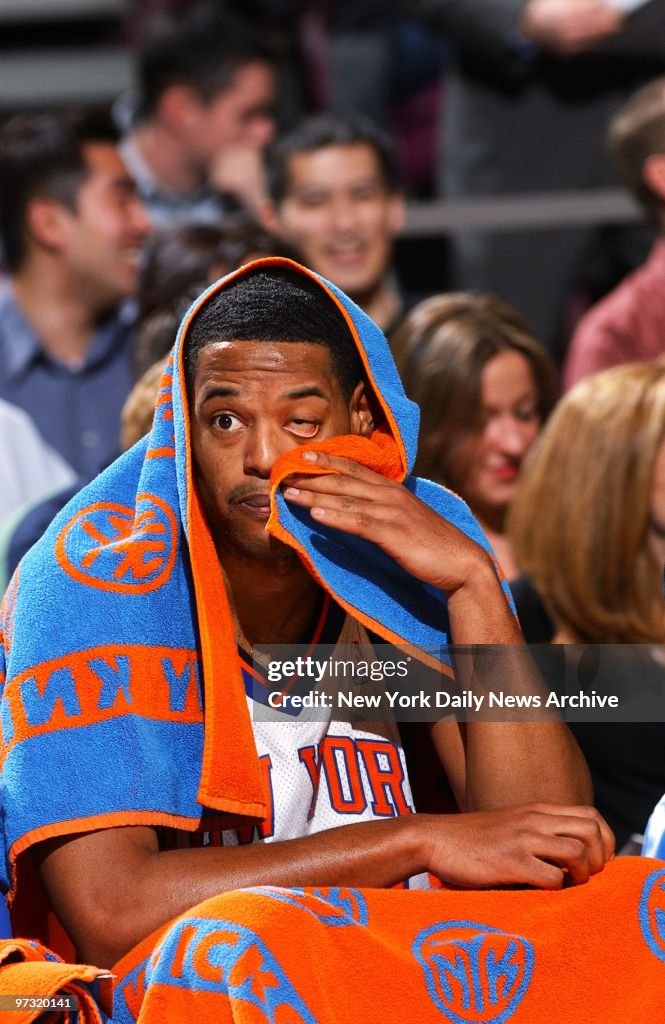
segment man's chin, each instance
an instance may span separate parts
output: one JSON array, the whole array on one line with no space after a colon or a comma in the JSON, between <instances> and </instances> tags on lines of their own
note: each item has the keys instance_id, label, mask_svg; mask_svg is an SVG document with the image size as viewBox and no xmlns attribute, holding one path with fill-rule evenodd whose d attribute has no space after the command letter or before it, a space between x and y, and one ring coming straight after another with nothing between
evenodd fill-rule
<instances>
[{"instance_id":1,"label":"man's chin","mask_svg":"<svg viewBox=\"0 0 665 1024\"><path fill-rule=\"evenodd\" d=\"M293 549L264 531L263 534L251 536L246 535L230 537L230 548L237 554L253 560L268 563L297 557Z\"/></svg>"}]
</instances>

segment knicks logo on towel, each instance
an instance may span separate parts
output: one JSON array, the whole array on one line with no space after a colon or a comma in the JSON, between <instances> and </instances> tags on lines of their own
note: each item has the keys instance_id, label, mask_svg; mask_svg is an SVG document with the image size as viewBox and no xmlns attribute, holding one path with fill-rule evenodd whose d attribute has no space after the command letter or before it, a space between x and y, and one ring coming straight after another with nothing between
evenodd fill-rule
<instances>
[{"instance_id":1,"label":"knicks logo on towel","mask_svg":"<svg viewBox=\"0 0 665 1024\"><path fill-rule=\"evenodd\" d=\"M522 937L499 931L486 925L468 921L453 921L428 927L417 935L412 947L413 953L423 969L429 994L436 1006L454 1024L503 1024L512 1017L528 989L534 967L534 952L531 943Z\"/></svg>"},{"instance_id":2,"label":"knicks logo on towel","mask_svg":"<svg viewBox=\"0 0 665 1024\"><path fill-rule=\"evenodd\" d=\"M144 493L137 496L136 508L108 502L95 503L79 511L61 532L56 542L56 557L61 567L76 581L95 588L122 593L139 594L158 589L169 579L175 562L176 554L177 522L171 507L156 496Z\"/></svg>"},{"instance_id":3,"label":"knicks logo on towel","mask_svg":"<svg viewBox=\"0 0 665 1024\"><path fill-rule=\"evenodd\" d=\"M172 925L151 958L144 983L134 975L128 980L132 986L141 988L162 985L197 992L227 996L234 1003L246 1004L237 1017L267 1024L316 1024L316 1020L270 949L255 932L240 924L215 918L185 917ZM124 994L127 1002L136 1001L131 988ZM220 1004L219 1019L226 1004Z\"/></svg>"},{"instance_id":4,"label":"knicks logo on towel","mask_svg":"<svg viewBox=\"0 0 665 1024\"><path fill-rule=\"evenodd\" d=\"M660 869L649 875L643 886L639 907L639 917L641 929L646 942L652 952L660 959L665 961L665 869Z\"/></svg>"},{"instance_id":5,"label":"knicks logo on towel","mask_svg":"<svg viewBox=\"0 0 665 1024\"><path fill-rule=\"evenodd\" d=\"M264 886L247 890L275 900L300 908L310 913L323 923L330 927L354 925L366 926L368 922L368 914L366 902L361 892L355 889L335 887L331 888L306 890L302 888L281 889Z\"/></svg>"}]
</instances>

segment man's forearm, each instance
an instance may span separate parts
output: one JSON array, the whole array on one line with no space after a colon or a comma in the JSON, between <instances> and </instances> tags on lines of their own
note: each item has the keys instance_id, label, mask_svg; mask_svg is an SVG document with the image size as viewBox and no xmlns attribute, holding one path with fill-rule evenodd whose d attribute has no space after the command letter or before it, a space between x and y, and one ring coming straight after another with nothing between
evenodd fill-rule
<instances>
[{"instance_id":1,"label":"man's forearm","mask_svg":"<svg viewBox=\"0 0 665 1024\"><path fill-rule=\"evenodd\" d=\"M109 968L134 945L164 923L202 901L225 892L258 885L293 886L356 886L389 887L425 869L425 845L422 825L413 815L334 828L299 839L239 846L199 847L160 851L155 830L147 827L127 827L80 835L42 845L39 858L40 873L55 908L84 961Z\"/></svg>"},{"instance_id":2,"label":"man's forearm","mask_svg":"<svg viewBox=\"0 0 665 1024\"><path fill-rule=\"evenodd\" d=\"M592 793L589 772L581 752L565 723L558 721L539 721L503 722L469 721L465 728L466 778L466 810L489 809L536 801L566 804L591 803ZM480 565L470 581L452 595L448 602L451 635L454 645L492 645L497 647L480 672L480 684L497 690L509 688L515 694L543 694L547 692L539 673L526 648L519 626L506 601L490 561ZM461 686L465 687L464 672L473 670L478 679L478 665L483 666L482 651L475 657L475 671L472 656L457 659Z\"/></svg>"},{"instance_id":3,"label":"man's forearm","mask_svg":"<svg viewBox=\"0 0 665 1024\"><path fill-rule=\"evenodd\" d=\"M84 961L110 968L136 944L164 924L207 899L232 890L264 885L319 887L335 886L388 887L424 870L456 886L493 888L501 884L519 884L560 889L566 871L574 882L585 882L591 873L599 871L613 851L613 840L608 828L593 809L535 806L459 815L415 815L348 825L298 839L235 847L208 847L159 851L155 829L139 826L112 829L43 843L37 854L41 876L53 905Z\"/></svg>"}]
</instances>

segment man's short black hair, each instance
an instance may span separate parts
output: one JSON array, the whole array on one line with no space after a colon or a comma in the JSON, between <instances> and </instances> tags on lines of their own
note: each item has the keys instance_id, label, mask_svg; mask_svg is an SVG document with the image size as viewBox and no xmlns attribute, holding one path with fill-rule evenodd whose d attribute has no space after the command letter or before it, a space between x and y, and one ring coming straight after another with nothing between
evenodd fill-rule
<instances>
[{"instance_id":1,"label":"man's short black hair","mask_svg":"<svg viewBox=\"0 0 665 1024\"><path fill-rule=\"evenodd\" d=\"M28 203L36 196L47 196L75 210L78 191L89 172L84 151L85 145L99 142L117 145L119 139L117 129L108 113L96 111L63 111L59 112L18 114L0 130L0 241L6 266L12 272L18 270L26 255L26 239L25 220Z\"/></svg>"},{"instance_id":2,"label":"man's short black hair","mask_svg":"<svg viewBox=\"0 0 665 1024\"><path fill-rule=\"evenodd\" d=\"M185 353L185 370L188 389L191 395L199 351L209 344L235 340L262 341L277 343L302 342L322 345L329 350L333 369L346 401L363 378L362 363L353 338L342 314L322 288L309 278L295 271L280 267L269 270L259 269L249 272L232 283L206 304L193 320L187 335Z\"/></svg>"},{"instance_id":3,"label":"man's short black hair","mask_svg":"<svg viewBox=\"0 0 665 1024\"><path fill-rule=\"evenodd\" d=\"M369 119L357 113L342 115L327 113L306 118L290 132L280 137L267 152L266 165L269 194L277 205L287 196L290 186L289 164L292 157L300 153L310 153L327 147L363 144L371 148L376 154L386 189L391 192L400 191L401 185L392 140Z\"/></svg>"},{"instance_id":4,"label":"man's short black hair","mask_svg":"<svg viewBox=\"0 0 665 1024\"><path fill-rule=\"evenodd\" d=\"M206 103L231 86L238 70L246 65L257 61L272 62L272 55L264 40L236 17L220 14L215 6L205 4L198 6L174 19L163 22L145 39L138 56L137 74L139 93L138 119L146 119L153 116L164 93L174 85L190 86Z\"/></svg>"}]
</instances>

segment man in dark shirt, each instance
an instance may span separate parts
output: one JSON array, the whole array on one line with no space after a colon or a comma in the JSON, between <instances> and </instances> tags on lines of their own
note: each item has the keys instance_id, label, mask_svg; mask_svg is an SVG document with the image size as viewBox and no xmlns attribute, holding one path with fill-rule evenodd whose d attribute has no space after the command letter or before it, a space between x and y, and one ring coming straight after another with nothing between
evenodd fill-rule
<instances>
[{"instance_id":1,"label":"man in dark shirt","mask_svg":"<svg viewBox=\"0 0 665 1024\"><path fill-rule=\"evenodd\" d=\"M27 411L42 435L83 477L95 474L118 453L120 411L132 384L130 360L132 313L129 302L136 289L139 256L151 225L118 150L115 130L105 117L65 114L21 114L8 123L0 135L0 240L10 278L0 292L0 396Z\"/></svg>"},{"instance_id":2,"label":"man in dark shirt","mask_svg":"<svg viewBox=\"0 0 665 1024\"><path fill-rule=\"evenodd\" d=\"M358 115L321 114L304 120L289 133L280 138L269 154L267 166L270 201L264 209L264 224L296 249L305 264L344 290L388 335L408 307L423 296L404 297L392 267L395 240L403 226L405 211L394 154L390 142L372 122Z\"/></svg>"},{"instance_id":3,"label":"man in dark shirt","mask_svg":"<svg viewBox=\"0 0 665 1024\"><path fill-rule=\"evenodd\" d=\"M193 220L212 224L239 205L254 210L265 200L261 154L274 132L275 73L266 47L243 25L226 17L220 18L214 8L196 8L162 25L147 37L139 52L137 65L138 105L131 113L131 127L122 144L122 155L132 173L155 226L161 228Z\"/></svg>"}]
</instances>

